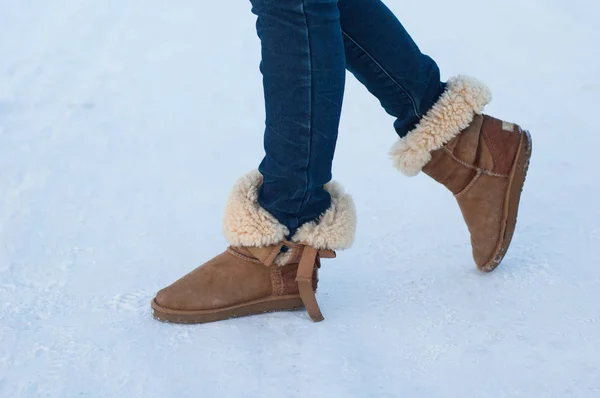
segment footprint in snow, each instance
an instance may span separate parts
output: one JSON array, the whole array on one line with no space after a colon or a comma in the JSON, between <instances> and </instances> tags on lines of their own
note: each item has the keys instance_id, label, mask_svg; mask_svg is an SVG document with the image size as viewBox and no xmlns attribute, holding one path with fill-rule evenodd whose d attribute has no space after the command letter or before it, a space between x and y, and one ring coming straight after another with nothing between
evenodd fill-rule
<instances>
[{"instance_id":1,"label":"footprint in snow","mask_svg":"<svg viewBox=\"0 0 600 398\"><path fill-rule=\"evenodd\" d=\"M135 311L138 312L145 311L150 304L151 294L145 291L135 291L135 292L120 294L114 296L110 301L110 307L119 310Z\"/></svg>"}]
</instances>

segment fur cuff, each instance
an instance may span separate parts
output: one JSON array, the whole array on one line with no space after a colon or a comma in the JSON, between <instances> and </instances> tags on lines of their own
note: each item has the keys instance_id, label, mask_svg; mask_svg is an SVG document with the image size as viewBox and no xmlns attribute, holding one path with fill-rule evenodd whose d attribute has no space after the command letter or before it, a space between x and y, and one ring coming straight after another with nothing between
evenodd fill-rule
<instances>
[{"instance_id":1,"label":"fur cuff","mask_svg":"<svg viewBox=\"0 0 600 398\"><path fill-rule=\"evenodd\" d=\"M473 120L475 114L481 114L484 108L492 99L491 93L487 86L476 79L471 77L458 75L448 81L446 90L440 98L426 114L415 128L404 137L399 139L391 149L390 154L396 168L408 176L416 176L431 159L431 152L440 148L468 127Z\"/></svg>"},{"instance_id":2,"label":"fur cuff","mask_svg":"<svg viewBox=\"0 0 600 398\"><path fill-rule=\"evenodd\" d=\"M331 196L331 206L326 212L322 214L318 220L304 224L300 227L292 238L292 242L304 243L317 249L342 250L350 248L354 241L356 226L356 213L354 201L350 195L345 193L341 185L335 182L332 182L324 186Z\"/></svg>"},{"instance_id":3,"label":"fur cuff","mask_svg":"<svg viewBox=\"0 0 600 398\"><path fill-rule=\"evenodd\" d=\"M231 246L260 247L274 245L284 240L289 234L288 229L258 204L258 191L262 181L262 175L256 170L239 179L232 191L226 206L223 229L225 237ZM309 245L319 249L340 250L348 248L353 244L356 226L356 215L354 203L350 195L346 194L339 184L333 182L326 185L325 189L331 194L332 200L331 207L316 221L302 225L291 239L292 241Z\"/></svg>"}]
</instances>

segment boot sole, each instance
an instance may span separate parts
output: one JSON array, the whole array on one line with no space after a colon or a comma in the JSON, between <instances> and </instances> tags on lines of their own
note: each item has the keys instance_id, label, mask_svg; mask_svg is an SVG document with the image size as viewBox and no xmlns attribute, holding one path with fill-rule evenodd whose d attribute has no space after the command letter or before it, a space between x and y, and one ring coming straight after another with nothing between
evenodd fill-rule
<instances>
[{"instance_id":1,"label":"boot sole","mask_svg":"<svg viewBox=\"0 0 600 398\"><path fill-rule=\"evenodd\" d=\"M195 310L191 311L170 309L160 306L154 298L151 303L154 318L160 321L173 323L186 324L195 324L212 322L253 315L281 311L291 311L300 309L305 307L299 295L288 295L286 296L272 296L225 308L210 310Z\"/></svg>"},{"instance_id":2,"label":"boot sole","mask_svg":"<svg viewBox=\"0 0 600 398\"><path fill-rule=\"evenodd\" d=\"M512 240L516 226L521 195L524 185L529 167L532 151L532 140L529 131L523 131L516 157L517 160L509 176L509 184L504 202L503 235L494 254L488 262L479 268L484 272L492 272L498 267L504 258L508 250Z\"/></svg>"}]
</instances>

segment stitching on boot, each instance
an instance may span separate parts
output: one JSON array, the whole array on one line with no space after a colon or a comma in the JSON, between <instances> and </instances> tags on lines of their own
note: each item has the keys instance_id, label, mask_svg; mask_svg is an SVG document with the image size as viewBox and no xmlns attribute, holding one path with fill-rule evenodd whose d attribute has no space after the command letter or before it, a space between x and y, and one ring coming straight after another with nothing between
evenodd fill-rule
<instances>
[{"instance_id":1,"label":"stitching on boot","mask_svg":"<svg viewBox=\"0 0 600 398\"><path fill-rule=\"evenodd\" d=\"M467 168L475 171L479 174L484 174L490 176L496 177L507 178L510 176L493 172L485 169L481 169L467 163L457 158L448 148L444 147L442 148L451 158L451 159L455 161L463 166Z\"/></svg>"},{"instance_id":2,"label":"stitching on boot","mask_svg":"<svg viewBox=\"0 0 600 398\"><path fill-rule=\"evenodd\" d=\"M478 170L476 175L468 185L461 191L455 195L455 198L459 198L469 191L475 184L482 174L481 170Z\"/></svg>"},{"instance_id":3,"label":"stitching on boot","mask_svg":"<svg viewBox=\"0 0 600 398\"><path fill-rule=\"evenodd\" d=\"M279 267L271 267L270 266L271 270L270 274L271 278L273 293L273 295L279 295L277 296L283 295L284 291L283 280L283 278L281 274L281 268Z\"/></svg>"},{"instance_id":4,"label":"stitching on boot","mask_svg":"<svg viewBox=\"0 0 600 398\"><path fill-rule=\"evenodd\" d=\"M239 258L245 261L254 262L252 263L262 264L259 260L243 255L242 254L237 252L233 249L230 247L229 246L226 250L226 251L234 256Z\"/></svg>"},{"instance_id":5,"label":"stitching on boot","mask_svg":"<svg viewBox=\"0 0 600 398\"><path fill-rule=\"evenodd\" d=\"M270 267L270 277L272 289L272 295L278 295L277 293L278 291L276 279L274 273L274 268L276 267Z\"/></svg>"},{"instance_id":6,"label":"stitching on boot","mask_svg":"<svg viewBox=\"0 0 600 398\"><path fill-rule=\"evenodd\" d=\"M495 157L498 152L497 148L495 144L485 131L482 131L483 138L486 143L491 149L490 149L493 167L492 165L492 169L496 168L496 162Z\"/></svg>"}]
</instances>

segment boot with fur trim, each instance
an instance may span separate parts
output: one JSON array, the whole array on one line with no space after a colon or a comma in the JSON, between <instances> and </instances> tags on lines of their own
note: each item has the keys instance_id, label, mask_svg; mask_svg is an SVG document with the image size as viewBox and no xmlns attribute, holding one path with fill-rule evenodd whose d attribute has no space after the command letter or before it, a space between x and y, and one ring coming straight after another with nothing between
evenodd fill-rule
<instances>
[{"instance_id":1,"label":"boot with fur trim","mask_svg":"<svg viewBox=\"0 0 600 398\"><path fill-rule=\"evenodd\" d=\"M417 175L421 170L446 187L455 195L470 233L474 259L479 269L488 272L493 271L502 261L511 242L516 224L520 198L530 160L532 144L530 134L517 125L499 120L481 113L491 99L491 93L485 85L475 79L463 75L449 80L446 90L437 102L412 131L398 141L391 151L395 166L405 174L411 176Z\"/></svg>"},{"instance_id":2,"label":"boot with fur trim","mask_svg":"<svg viewBox=\"0 0 600 398\"><path fill-rule=\"evenodd\" d=\"M176 323L203 323L267 312L293 310L305 307L313 321L323 320L315 295L317 287L317 273L321 258L335 258L335 251L349 248L353 242L356 222L354 204L351 197L336 183L330 183L325 187L332 196L331 207L316 221L302 225L291 239L287 240L288 230L257 203L258 191L263 178L257 170L240 179L234 187L226 207L224 226L224 234L230 245L224 252L159 292L151 303L156 319Z\"/></svg>"}]
</instances>

